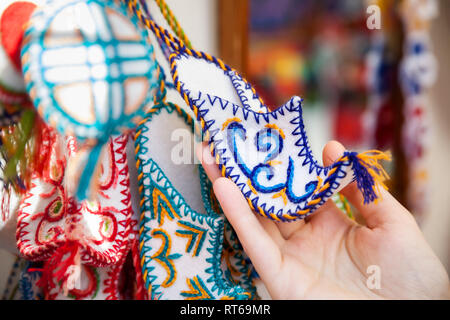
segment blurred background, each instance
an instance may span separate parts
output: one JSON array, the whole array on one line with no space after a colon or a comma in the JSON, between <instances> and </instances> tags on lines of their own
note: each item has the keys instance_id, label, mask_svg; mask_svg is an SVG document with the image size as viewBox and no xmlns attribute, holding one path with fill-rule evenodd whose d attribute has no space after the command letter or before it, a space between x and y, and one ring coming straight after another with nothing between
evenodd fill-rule
<instances>
[{"instance_id":1,"label":"blurred background","mask_svg":"<svg viewBox=\"0 0 450 320\"><path fill-rule=\"evenodd\" d=\"M450 153L450 0L382 0L378 1L356 0L199 0L166 0L195 48L219 56L239 71L252 83L268 105L273 109L281 105L294 95L302 96L306 127L313 152L318 160L326 142L332 139L340 141L349 149L360 151L370 149L391 150L395 161L386 165L392 179L388 185L396 198L414 214L430 244L450 272L450 194L448 165ZM0 292L3 287L14 258L11 253L0 250Z\"/></svg>"}]
</instances>

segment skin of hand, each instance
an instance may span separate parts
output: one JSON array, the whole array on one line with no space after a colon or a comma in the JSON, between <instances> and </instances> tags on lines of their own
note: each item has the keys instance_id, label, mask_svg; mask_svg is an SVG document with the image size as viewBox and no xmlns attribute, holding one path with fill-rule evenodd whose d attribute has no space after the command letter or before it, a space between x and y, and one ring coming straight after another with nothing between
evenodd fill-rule
<instances>
[{"instance_id":1,"label":"skin of hand","mask_svg":"<svg viewBox=\"0 0 450 320\"><path fill-rule=\"evenodd\" d=\"M344 188L341 192L359 212L365 221L364 225L351 220L330 200L309 217L303 220L287 223L275 222L257 215L252 212L240 190L231 180L222 177L207 145L203 143L197 150L197 155L213 184L215 194L227 218L235 230L244 249L273 299L450 299L450 286L447 272L426 241L414 218L390 193L383 189L379 201L368 205L363 205L362 196L354 182ZM345 148L338 142L330 141L323 150L324 165L330 165L343 154ZM371 275L369 266L375 266L379 272L379 289L367 284Z\"/></svg>"}]
</instances>

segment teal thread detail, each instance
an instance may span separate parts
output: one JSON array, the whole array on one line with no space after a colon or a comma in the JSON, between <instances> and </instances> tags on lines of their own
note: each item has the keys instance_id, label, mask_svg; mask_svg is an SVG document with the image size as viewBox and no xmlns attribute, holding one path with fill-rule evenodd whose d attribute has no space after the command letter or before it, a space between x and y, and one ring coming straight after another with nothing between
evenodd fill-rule
<instances>
[{"instance_id":1,"label":"teal thread detail","mask_svg":"<svg viewBox=\"0 0 450 320\"><path fill-rule=\"evenodd\" d=\"M63 2L55 0L47 2L45 7L36 9L30 20L30 25L24 33L24 42L21 53L24 75L26 80L26 90L29 94L34 105L46 122L51 124L61 134L73 133L80 142L90 139L91 144L99 146L107 142L110 135L121 134L124 129L134 128L136 120L145 116L146 107L153 97L153 93L159 85L157 79L158 65L154 58L154 50L148 39L148 34L141 26L136 16L130 13L126 5L122 1L104 0L76 0ZM79 37L70 44L47 44L48 31L54 19L66 9L82 3L96 24L94 34L85 34L82 27L77 30ZM92 93L92 100L87 102L92 113L92 119L82 122L65 108L59 99L61 89L66 89L74 85L86 85ZM146 94L138 106L127 114L125 110L126 104L126 80L134 80L139 78L145 79L149 87ZM113 31L106 9L111 9L125 18L135 30L137 35L136 39L121 39ZM76 193L78 200L84 200L87 196L92 173L97 164L100 152L94 147L81 176L80 182ZM46 53L63 48L85 51L86 59L75 64L63 55L57 56L61 65L49 63L44 57ZM60 79L60 75L49 80L49 72L64 67L75 68L71 75L79 75L70 81ZM132 58L119 51L119 46L139 46L140 50ZM124 63L140 63L139 71L126 73ZM101 98L96 95L94 91L97 86L106 86L107 94L99 94L107 100L100 103ZM90 59L89 50L96 50L95 58ZM93 6L97 9L98 16L93 16ZM100 68L103 72L95 72L93 68Z\"/></svg>"},{"instance_id":2,"label":"teal thread detail","mask_svg":"<svg viewBox=\"0 0 450 320\"><path fill-rule=\"evenodd\" d=\"M165 196L173 207L178 213L182 217L181 221L185 222L183 218L188 218L195 222L204 226L208 226L210 239L207 243L208 245L206 249L210 256L206 260L210 266L204 271L211 276L206 281L206 283L214 283L210 291L213 294L217 293L217 295L223 294L235 299L248 299L248 294L241 286L231 284L224 276L221 267L221 258L223 243L224 219L217 214L211 215L201 214L191 209L182 196L173 186L156 162L150 158L146 159L146 155L149 150L145 145L150 141L144 134L148 132L150 123L163 111L171 114L175 111L176 106L170 103L165 104L161 103L152 108L136 131L142 133L136 137L135 144L138 151L136 155L136 159L140 164L138 168L138 175L143 175L139 182L139 187L142 188L141 197L142 204L141 209L144 215L139 224L143 231L140 237L140 241L143 245L140 251L140 256L144 261L143 273L147 272L148 276L145 282L146 288L152 288L151 295L152 299L157 298L159 299L164 298L164 291L160 284L161 281L152 272L156 269L151 264L153 259L147 255L153 249L148 244L151 239L151 228L149 225L152 220L153 204L151 200L151 195L154 188L158 188ZM193 124L189 123L190 118L184 111L180 110L175 115L181 116L193 131Z\"/></svg>"},{"instance_id":3,"label":"teal thread detail","mask_svg":"<svg viewBox=\"0 0 450 320\"><path fill-rule=\"evenodd\" d=\"M206 300L210 300L214 299L214 296L208 289L201 278L198 276L196 276L192 279L188 279L189 285L192 288L188 288L192 291L182 291L181 294L184 297L190 300L197 299ZM206 292L207 297L203 296Z\"/></svg>"},{"instance_id":4,"label":"teal thread detail","mask_svg":"<svg viewBox=\"0 0 450 320\"><path fill-rule=\"evenodd\" d=\"M189 230L177 230L176 233L177 235L181 236L185 235L190 237L191 238L189 242L188 243L187 252L190 253L195 244L196 249L195 249L193 254L194 256L198 256L200 251L201 251L203 244L207 234L207 229L201 228L193 224L186 221L179 221L179 225L180 224L188 229ZM194 229L192 230L189 229Z\"/></svg>"},{"instance_id":5,"label":"teal thread detail","mask_svg":"<svg viewBox=\"0 0 450 320\"><path fill-rule=\"evenodd\" d=\"M228 236L230 244L233 250L233 258L237 261L235 267L237 267L240 274L238 282L243 288L249 292L251 296L250 299L258 299L257 290L253 282L253 280L249 275L254 267L246 262L247 258L236 234L230 223L225 218L224 227L224 232L230 236ZM218 215L213 209L212 198L213 189L212 184L202 166L199 166L199 173L202 198L205 209L209 215ZM225 272L225 276L229 283L236 283L232 276L228 268ZM218 214L224 217L222 209L218 203Z\"/></svg>"}]
</instances>

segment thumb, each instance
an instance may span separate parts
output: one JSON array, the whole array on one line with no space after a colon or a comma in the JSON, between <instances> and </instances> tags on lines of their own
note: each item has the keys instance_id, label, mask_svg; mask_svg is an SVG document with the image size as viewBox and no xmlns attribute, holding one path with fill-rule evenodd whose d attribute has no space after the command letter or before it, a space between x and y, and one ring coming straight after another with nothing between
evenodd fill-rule
<instances>
[{"instance_id":1,"label":"thumb","mask_svg":"<svg viewBox=\"0 0 450 320\"><path fill-rule=\"evenodd\" d=\"M357 187L356 182L353 182L340 191L361 214L365 220L368 227L372 229L388 224L397 223L404 223L406 219L411 219L411 215L388 191L381 187L379 200L368 204L363 204L363 195ZM338 160L343 154L345 150L344 146L338 142L332 140L324 150L323 158L329 163Z\"/></svg>"}]
</instances>

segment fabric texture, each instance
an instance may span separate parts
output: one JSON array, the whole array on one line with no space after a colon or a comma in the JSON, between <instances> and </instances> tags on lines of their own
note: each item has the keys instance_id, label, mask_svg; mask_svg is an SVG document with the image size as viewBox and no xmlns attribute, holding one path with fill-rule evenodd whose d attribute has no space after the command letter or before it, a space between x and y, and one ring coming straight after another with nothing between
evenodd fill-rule
<instances>
[{"instance_id":1,"label":"fabric texture","mask_svg":"<svg viewBox=\"0 0 450 320\"><path fill-rule=\"evenodd\" d=\"M162 131L148 136L149 129L154 121L160 121L165 117L177 117L177 110L169 105L159 105L152 109L147 118L137 129L136 140L138 170L140 175L139 183L142 188L141 194L140 247L144 280L151 299L240 299L249 298L250 294L224 277L221 262L224 228L224 218L215 213L211 215L194 211L170 181L157 163L153 159L151 146L159 141L158 135L163 136L171 133ZM188 125L184 126L189 129Z\"/></svg>"},{"instance_id":2,"label":"fabric texture","mask_svg":"<svg viewBox=\"0 0 450 320\"><path fill-rule=\"evenodd\" d=\"M17 257L10 271L6 286L2 296L2 300L44 300L44 291L37 284L41 276L40 272L33 269L37 266L36 263L31 262L19 257Z\"/></svg>"},{"instance_id":3,"label":"fabric texture","mask_svg":"<svg viewBox=\"0 0 450 320\"><path fill-rule=\"evenodd\" d=\"M54 287L49 290L47 300L120 300L119 283L119 277L123 264L120 263L115 265L106 267L94 267L83 264L81 267L81 272L78 281L78 287L67 291L67 295L59 284L53 283Z\"/></svg>"},{"instance_id":4,"label":"fabric texture","mask_svg":"<svg viewBox=\"0 0 450 320\"><path fill-rule=\"evenodd\" d=\"M128 238L131 228L131 220L132 212L128 170L126 154L127 135L115 136L108 145L108 152L102 157L99 188L97 201L84 201L78 204L65 187L65 179L66 157L74 156L77 151L74 138L68 138L67 145L68 155L61 154L62 140L55 133L52 145L52 160L46 177L42 179L36 178L32 180L32 187L24 196L20 206L18 215L17 238L19 250L24 257L31 260L45 260L49 258L70 241L74 240L83 249L81 256L83 262L90 265L99 266L117 263L123 256L128 248Z\"/></svg>"},{"instance_id":5,"label":"fabric texture","mask_svg":"<svg viewBox=\"0 0 450 320\"><path fill-rule=\"evenodd\" d=\"M91 149L88 157L85 161L76 196L80 200L84 200L92 191L90 187L90 179L96 167L97 160L103 146L112 134L121 134L124 130L134 127L145 113L145 108L151 100L158 86L157 65L154 59L153 48L147 39L146 33L136 18L130 14L123 2L110 0L59 0L49 2L35 11L26 30L22 50L22 61L27 90L36 108L45 121L62 133L74 135L81 143L88 139Z\"/></svg>"},{"instance_id":6,"label":"fabric texture","mask_svg":"<svg viewBox=\"0 0 450 320\"><path fill-rule=\"evenodd\" d=\"M283 106L272 112L267 112L267 108L252 86L233 69L217 58L206 53L189 48L182 42L143 13L140 7L133 1L126 1L135 13L157 37L163 40L173 53L170 57L171 72L174 84L181 96L193 111L203 130L203 136L209 145L223 176L228 177L238 185L253 211L265 217L278 221L292 221L304 218L311 214L334 194L354 180L363 194L365 204L377 200L380 186L386 188L383 182L388 177L378 160L390 160L390 155L375 151L367 152L362 154L346 151L342 157L329 167L322 167L314 158L309 147L302 116L302 100L298 97L294 97Z\"/></svg>"}]
</instances>

